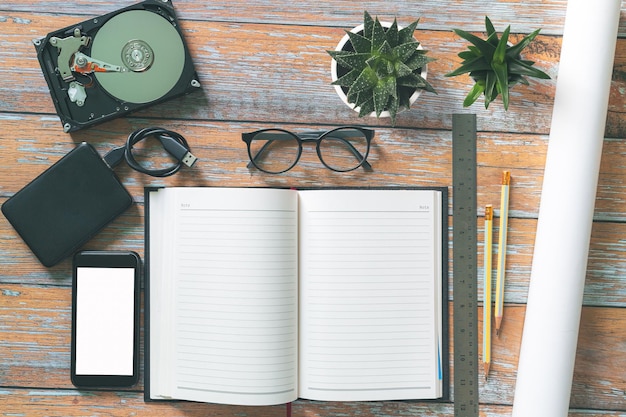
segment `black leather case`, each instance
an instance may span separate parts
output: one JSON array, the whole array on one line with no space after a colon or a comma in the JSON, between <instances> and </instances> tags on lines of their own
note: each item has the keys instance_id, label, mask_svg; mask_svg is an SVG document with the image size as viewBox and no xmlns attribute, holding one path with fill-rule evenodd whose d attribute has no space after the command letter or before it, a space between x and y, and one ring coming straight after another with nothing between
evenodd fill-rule
<instances>
[{"instance_id":1,"label":"black leather case","mask_svg":"<svg viewBox=\"0 0 626 417\"><path fill-rule=\"evenodd\" d=\"M92 146L84 142L73 150L19 191L2 205L2 212L44 266L52 266L76 251L95 234L129 207L132 203L132 198L111 169Z\"/></svg>"}]
</instances>

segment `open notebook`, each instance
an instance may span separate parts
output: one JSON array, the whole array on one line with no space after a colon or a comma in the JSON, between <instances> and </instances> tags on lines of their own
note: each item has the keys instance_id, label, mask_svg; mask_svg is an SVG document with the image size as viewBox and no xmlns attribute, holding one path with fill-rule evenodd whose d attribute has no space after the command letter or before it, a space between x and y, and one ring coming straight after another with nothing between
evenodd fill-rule
<instances>
[{"instance_id":1,"label":"open notebook","mask_svg":"<svg viewBox=\"0 0 626 417\"><path fill-rule=\"evenodd\" d=\"M260 188L182 188L146 189L146 400L173 399L241 405L264 405L286 403L298 398L339 401L438 399L447 393L447 194L445 189L337 189L299 190Z\"/></svg>"}]
</instances>

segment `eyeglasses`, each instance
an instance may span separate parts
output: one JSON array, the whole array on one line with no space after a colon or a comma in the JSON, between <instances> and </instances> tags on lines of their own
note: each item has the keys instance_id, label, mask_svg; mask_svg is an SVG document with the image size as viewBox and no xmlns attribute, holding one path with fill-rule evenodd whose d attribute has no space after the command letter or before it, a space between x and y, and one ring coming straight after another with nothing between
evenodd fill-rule
<instances>
[{"instance_id":1,"label":"eyeglasses","mask_svg":"<svg viewBox=\"0 0 626 417\"><path fill-rule=\"evenodd\" d=\"M320 131L310 131L296 134L282 129L265 129L242 134L242 140L246 143L250 161L247 166L249 168L254 167L266 173L277 174L288 171L296 165L302 153L302 144L306 142L316 142L316 152L323 165L336 172L346 172L354 170L362 166L367 170L371 170L371 166L366 160L369 153L371 140L374 136L374 130L350 126L337 128L326 132Z\"/></svg>"}]
</instances>

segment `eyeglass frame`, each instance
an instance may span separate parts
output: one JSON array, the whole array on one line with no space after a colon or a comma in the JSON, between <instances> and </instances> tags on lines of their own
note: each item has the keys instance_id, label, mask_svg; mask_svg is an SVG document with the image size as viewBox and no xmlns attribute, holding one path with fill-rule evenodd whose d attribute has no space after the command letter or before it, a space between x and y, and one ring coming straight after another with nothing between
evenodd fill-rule
<instances>
[{"instance_id":1,"label":"eyeglass frame","mask_svg":"<svg viewBox=\"0 0 626 417\"><path fill-rule=\"evenodd\" d=\"M367 159L375 132L374 130L356 126L344 126L325 131L308 131L297 133L279 128L274 128L262 129L252 132L246 133L242 133L242 140L247 146L247 150L250 161L247 165L247 169L254 167L263 172L271 174L278 174L286 172L292 169L298 163L302 153L303 148L302 144L308 142L316 142L316 153L321 163L327 168L336 172L349 172L362 167L366 170L370 171L373 169ZM272 140L265 143L254 157L252 156L251 143L255 136L261 133L273 131L282 132L290 135L295 138L298 144L298 153L293 163L287 168L281 171L268 171L258 166L255 161L262 155L268 145ZM360 131L366 138L367 148L364 156L348 141L344 141L348 146L350 150L357 159L360 159L360 163L354 167L346 170L339 170L328 165L323 159L321 155L320 145L325 137L337 130L354 129ZM305 137L314 135L316 137Z\"/></svg>"}]
</instances>

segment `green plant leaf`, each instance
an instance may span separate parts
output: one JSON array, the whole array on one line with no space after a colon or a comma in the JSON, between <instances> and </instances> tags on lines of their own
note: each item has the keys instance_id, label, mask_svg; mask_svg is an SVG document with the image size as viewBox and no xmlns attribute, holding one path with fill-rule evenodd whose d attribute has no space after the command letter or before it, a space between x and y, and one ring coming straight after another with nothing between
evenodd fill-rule
<instances>
[{"instance_id":1,"label":"green plant leaf","mask_svg":"<svg viewBox=\"0 0 626 417\"><path fill-rule=\"evenodd\" d=\"M347 31L350 41L356 53L371 53L371 41L360 34L354 33Z\"/></svg>"},{"instance_id":2,"label":"green plant leaf","mask_svg":"<svg viewBox=\"0 0 626 417\"><path fill-rule=\"evenodd\" d=\"M396 79L392 77L388 77L388 78L380 80L374 88L373 91L373 95L375 110L378 117L381 112L387 109L387 105L389 101L390 97L397 97L396 92Z\"/></svg>"},{"instance_id":3,"label":"green plant leaf","mask_svg":"<svg viewBox=\"0 0 626 417\"><path fill-rule=\"evenodd\" d=\"M498 96L501 92L500 87L497 82L497 79L495 83L495 87L490 90L485 90L484 94L485 104L485 108L487 109L490 104L494 101L495 101ZM490 74L491 77L495 78L495 74L491 73Z\"/></svg>"},{"instance_id":4,"label":"green plant leaf","mask_svg":"<svg viewBox=\"0 0 626 417\"><path fill-rule=\"evenodd\" d=\"M539 34L540 30L539 28L533 32L525 37L518 43L514 45L507 50L507 56L511 58L518 58L522 51L524 49L528 46L531 41L535 39L535 37Z\"/></svg>"},{"instance_id":5,"label":"green plant leaf","mask_svg":"<svg viewBox=\"0 0 626 417\"><path fill-rule=\"evenodd\" d=\"M407 26L401 29L398 34L399 36L397 41L401 44L413 41L414 39L414 32L419 22L419 19L418 19Z\"/></svg>"},{"instance_id":6,"label":"green plant leaf","mask_svg":"<svg viewBox=\"0 0 626 417\"><path fill-rule=\"evenodd\" d=\"M396 69L396 67L393 61L385 61L385 70L383 71L379 71L379 77L382 78L392 76L394 76Z\"/></svg>"},{"instance_id":7,"label":"green plant leaf","mask_svg":"<svg viewBox=\"0 0 626 417\"><path fill-rule=\"evenodd\" d=\"M480 50L476 47L472 45L469 45L468 48L469 51L473 53L476 57L482 56L482 54Z\"/></svg>"},{"instance_id":8,"label":"green plant leaf","mask_svg":"<svg viewBox=\"0 0 626 417\"><path fill-rule=\"evenodd\" d=\"M407 87L414 89L419 88L437 94L435 90L429 82L418 74L413 73L408 76L400 78L396 81L398 86Z\"/></svg>"},{"instance_id":9,"label":"green plant leaf","mask_svg":"<svg viewBox=\"0 0 626 417\"><path fill-rule=\"evenodd\" d=\"M509 77L509 89L515 85L518 84L530 85L527 79L520 75L514 75Z\"/></svg>"},{"instance_id":10,"label":"green plant leaf","mask_svg":"<svg viewBox=\"0 0 626 417\"><path fill-rule=\"evenodd\" d=\"M349 51L339 50L340 51L334 50L327 50L327 52L332 58L336 59L336 57L341 56L353 55L354 53L353 51Z\"/></svg>"},{"instance_id":11,"label":"green plant leaf","mask_svg":"<svg viewBox=\"0 0 626 417\"><path fill-rule=\"evenodd\" d=\"M350 87L348 95L358 94L371 89L375 88L378 82L378 78L374 70L368 67L361 72L354 82Z\"/></svg>"},{"instance_id":12,"label":"green plant leaf","mask_svg":"<svg viewBox=\"0 0 626 417\"><path fill-rule=\"evenodd\" d=\"M385 35L385 31L380 22L376 17L374 24L371 40L372 44L372 52L378 51L386 41Z\"/></svg>"},{"instance_id":13,"label":"green plant leaf","mask_svg":"<svg viewBox=\"0 0 626 417\"><path fill-rule=\"evenodd\" d=\"M470 76L473 80L478 81L485 81L486 79L486 75L489 73L493 73L493 71L490 66L489 70L485 70L473 71L469 73Z\"/></svg>"},{"instance_id":14,"label":"green plant leaf","mask_svg":"<svg viewBox=\"0 0 626 417\"><path fill-rule=\"evenodd\" d=\"M510 31L510 26L508 26L503 33L498 43L492 58L492 63L501 64L505 62L506 52L507 48L507 44Z\"/></svg>"},{"instance_id":15,"label":"green plant leaf","mask_svg":"<svg viewBox=\"0 0 626 417\"><path fill-rule=\"evenodd\" d=\"M415 90L411 88L407 88L401 87L400 89L399 87L399 92L397 102L398 100L398 109L404 108L409 109L411 104L410 102L410 98ZM392 100L393 102L393 97Z\"/></svg>"},{"instance_id":16,"label":"green plant leaf","mask_svg":"<svg viewBox=\"0 0 626 417\"><path fill-rule=\"evenodd\" d=\"M397 85L414 89L417 88L422 88L426 86L425 80L420 76L414 73L408 75L397 79Z\"/></svg>"},{"instance_id":17,"label":"green plant leaf","mask_svg":"<svg viewBox=\"0 0 626 417\"><path fill-rule=\"evenodd\" d=\"M395 46L399 44L399 37L397 21L395 18L392 24L385 32L385 36L386 40L391 46Z\"/></svg>"},{"instance_id":18,"label":"green plant leaf","mask_svg":"<svg viewBox=\"0 0 626 417\"><path fill-rule=\"evenodd\" d=\"M485 17L485 25L488 38L487 37L487 42L488 42L494 46L497 46L499 41L496 30L495 29L490 19L486 16Z\"/></svg>"},{"instance_id":19,"label":"green plant leaf","mask_svg":"<svg viewBox=\"0 0 626 417\"><path fill-rule=\"evenodd\" d=\"M361 96L357 93L351 93L349 89L346 95L347 96L346 99L348 103L355 103L359 102L359 96Z\"/></svg>"},{"instance_id":20,"label":"green plant leaf","mask_svg":"<svg viewBox=\"0 0 626 417\"><path fill-rule=\"evenodd\" d=\"M361 71L368 67L367 61L370 57L370 54L350 53L352 54L344 54L332 56L337 62L340 65L348 69L355 69Z\"/></svg>"},{"instance_id":21,"label":"green plant leaf","mask_svg":"<svg viewBox=\"0 0 626 417\"><path fill-rule=\"evenodd\" d=\"M505 110L508 110L509 99L508 76L507 65L506 61L501 62L495 62L495 61L491 63L497 80L496 85L499 91L502 95L502 99Z\"/></svg>"},{"instance_id":22,"label":"green plant leaf","mask_svg":"<svg viewBox=\"0 0 626 417\"><path fill-rule=\"evenodd\" d=\"M496 34L496 30L488 16L485 16L485 24L486 30L488 37L494 35L492 34Z\"/></svg>"},{"instance_id":23,"label":"green plant leaf","mask_svg":"<svg viewBox=\"0 0 626 417\"><path fill-rule=\"evenodd\" d=\"M511 88L511 86L519 83L527 86L531 84L529 82L524 76L520 75L514 75L510 77L509 81L509 85Z\"/></svg>"},{"instance_id":24,"label":"green plant leaf","mask_svg":"<svg viewBox=\"0 0 626 417\"><path fill-rule=\"evenodd\" d=\"M418 78L422 79L425 85L423 88L425 90L432 93L437 94L438 94L430 83L425 79L418 75Z\"/></svg>"},{"instance_id":25,"label":"green plant leaf","mask_svg":"<svg viewBox=\"0 0 626 417\"><path fill-rule=\"evenodd\" d=\"M509 63L509 73L535 77L535 78L546 79L552 78L547 74L539 69L532 66L532 64L528 64L529 61L518 60L513 58Z\"/></svg>"},{"instance_id":26,"label":"green plant leaf","mask_svg":"<svg viewBox=\"0 0 626 417\"><path fill-rule=\"evenodd\" d=\"M407 76L411 74L412 74L413 70L402 62L396 62L394 66L394 72L395 76L399 78Z\"/></svg>"},{"instance_id":27,"label":"green plant leaf","mask_svg":"<svg viewBox=\"0 0 626 417\"><path fill-rule=\"evenodd\" d=\"M497 47L498 43L499 45L500 40L495 32L487 38L486 41L487 42L494 47Z\"/></svg>"},{"instance_id":28,"label":"green plant leaf","mask_svg":"<svg viewBox=\"0 0 626 417\"><path fill-rule=\"evenodd\" d=\"M357 107L361 107L365 103L372 99L372 95L370 91L359 94L358 94L355 101L354 102L354 106Z\"/></svg>"},{"instance_id":29,"label":"green plant leaf","mask_svg":"<svg viewBox=\"0 0 626 417\"><path fill-rule=\"evenodd\" d=\"M464 107L468 107L474 103L483 93L485 89L485 85L481 82L476 82L464 100L463 105Z\"/></svg>"},{"instance_id":30,"label":"green plant leaf","mask_svg":"<svg viewBox=\"0 0 626 417\"><path fill-rule=\"evenodd\" d=\"M395 126L396 117L400 107L399 99L392 97L389 101L387 110L388 110L390 115L392 126Z\"/></svg>"},{"instance_id":31,"label":"green plant leaf","mask_svg":"<svg viewBox=\"0 0 626 417\"><path fill-rule=\"evenodd\" d=\"M392 52L393 54L393 49L386 39L385 39L376 52L375 56L376 55L386 60L391 60L393 57Z\"/></svg>"},{"instance_id":32,"label":"green plant leaf","mask_svg":"<svg viewBox=\"0 0 626 417\"><path fill-rule=\"evenodd\" d=\"M485 75L485 85L484 96L490 98L485 100L486 106L488 106L488 103L494 100L498 96L498 91L496 86L497 78L493 72L487 72Z\"/></svg>"},{"instance_id":33,"label":"green plant leaf","mask_svg":"<svg viewBox=\"0 0 626 417\"><path fill-rule=\"evenodd\" d=\"M484 103L485 109L488 109L489 105L494 101L498 94L498 93L494 91L493 93L489 95L487 94L483 94L484 99Z\"/></svg>"},{"instance_id":34,"label":"green plant leaf","mask_svg":"<svg viewBox=\"0 0 626 417\"><path fill-rule=\"evenodd\" d=\"M374 102L373 97L370 97L370 98L359 105L360 109L359 110L359 117L363 117L368 115L373 112L374 112L375 108L374 107Z\"/></svg>"},{"instance_id":35,"label":"green plant leaf","mask_svg":"<svg viewBox=\"0 0 626 417\"><path fill-rule=\"evenodd\" d=\"M466 51L460 51L462 52L458 53L458 56L464 60L468 60L473 59L477 57L480 57L480 54L478 54L472 51Z\"/></svg>"},{"instance_id":36,"label":"green plant leaf","mask_svg":"<svg viewBox=\"0 0 626 417\"><path fill-rule=\"evenodd\" d=\"M381 89L374 89L373 98L375 111L378 118L382 112L382 111L386 110L387 104L389 100L389 95L385 94Z\"/></svg>"},{"instance_id":37,"label":"green plant leaf","mask_svg":"<svg viewBox=\"0 0 626 417\"><path fill-rule=\"evenodd\" d=\"M388 79L384 80L384 84L386 84L385 88L389 96L394 98L398 98L397 78L395 77L389 77Z\"/></svg>"},{"instance_id":38,"label":"green plant leaf","mask_svg":"<svg viewBox=\"0 0 626 417\"><path fill-rule=\"evenodd\" d=\"M412 41L414 42L410 42L395 46L392 50L392 54L400 61L405 62L417 51L417 47L420 46L418 42Z\"/></svg>"},{"instance_id":39,"label":"green plant leaf","mask_svg":"<svg viewBox=\"0 0 626 417\"><path fill-rule=\"evenodd\" d=\"M454 29L454 32L459 36L467 40L474 45L481 54L489 61L491 61L493 57L495 51L495 47L488 42L468 32L458 29Z\"/></svg>"},{"instance_id":40,"label":"green plant leaf","mask_svg":"<svg viewBox=\"0 0 626 417\"><path fill-rule=\"evenodd\" d=\"M364 13L364 31L363 36L371 40L372 38L374 23L374 21L370 14L366 11Z\"/></svg>"},{"instance_id":41,"label":"green plant leaf","mask_svg":"<svg viewBox=\"0 0 626 417\"><path fill-rule=\"evenodd\" d=\"M422 68L427 65L427 64L436 60L435 58L429 57L419 52L424 50L418 50L415 54L410 57L408 61L405 62L406 65L414 71Z\"/></svg>"},{"instance_id":42,"label":"green plant leaf","mask_svg":"<svg viewBox=\"0 0 626 417\"><path fill-rule=\"evenodd\" d=\"M331 83L331 85L336 85L346 87L350 87L357 79L360 74L360 72L356 70L351 70L351 71Z\"/></svg>"},{"instance_id":43,"label":"green plant leaf","mask_svg":"<svg viewBox=\"0 0 626 417\"><path fill-rule=\"evenodd\" d=\"M492 70L491 66L486 59L482 56L475 58L472 60L464 62L460 67L449 73L445 74L446 77L450 77L459 75L470 72L479 71Z\"/></svg>"},{"instance_id":44,"label":"green plant leaf","mask_svg":"<svg viewBox=\"0 0 626 417\"><path fill-rule=\"evenodd\" d=\"M374 88L373 91L375 99L375 104L378 100L378 102L382 102L382 100L386 100L390 97L397 97L396 81L396 77L388 77L384 79L379 79L378 82ZM382 97L386 95L386 98ZM375 97L378 96L378 99Z\"/></svg>"}]
</instances>

